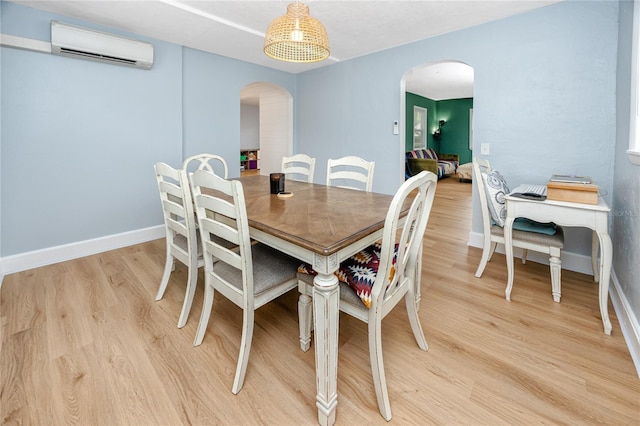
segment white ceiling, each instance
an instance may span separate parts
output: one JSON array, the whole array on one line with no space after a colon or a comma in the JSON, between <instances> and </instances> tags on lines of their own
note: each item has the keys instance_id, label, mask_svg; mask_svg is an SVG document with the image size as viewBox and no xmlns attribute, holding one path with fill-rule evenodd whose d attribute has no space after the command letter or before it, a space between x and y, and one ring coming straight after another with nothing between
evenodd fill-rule
<instances>
[{"instance_id":1,"label":"white ceiling","mask_svg":"<svg viewBox=\"0 0 640 426\"><path fill-rule=\"evenodd\" d=\"M405 75L406 91L426 97L434 100L472 98L473 94L474 72L472 67L466 64L457 62L443 62L417 67L411 70Z\"/></svg>"},{"instance_id":2,"label":"white ceiling","mask_svg":"<svg viewBox=\"0 0 640 426\"><path fill-rule=\"evenodd\" d=\"M277 17L285 14L287 4L293 2L264 0L244 1L126 0L8 0L22 5L107 26L291 73L298 73L405 44L422 39L503 18L560 2L565 0L433 0L411 1L313 0L303 1L310 7L310 14L324 24L330 40L331 57L323 62L308 64L286 63L268 57L262 52L264 34L270 22ZM407 79L407 90L438 100L473 96L459 86L460 79L454 79L452 72L465 74L463 70L454 72L448 65L424 70L425 76L418 70L413 70L413 76ZM431 94L429 86L439 87L438 91ZM426 77L433 83L423 87ZM469 86L468 68L466 82L462 86ZM438 78L446 78L445 82L438 83Z\"/></svg>"}]
</instances>

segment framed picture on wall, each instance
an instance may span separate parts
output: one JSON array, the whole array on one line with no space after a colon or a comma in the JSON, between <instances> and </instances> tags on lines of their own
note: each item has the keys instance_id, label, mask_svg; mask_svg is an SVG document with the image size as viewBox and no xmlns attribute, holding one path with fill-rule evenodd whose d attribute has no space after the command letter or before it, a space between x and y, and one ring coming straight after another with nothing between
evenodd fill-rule
<instances>
[{"instance_id":1,"label":"framed picture on wall","mask_svg":"<svg viewBox=\"0 0 640 426\"><path fill-rule=\"evenodd\" d=\"M413 137L413 149L426 149L427 143L426 144L427 128L427 109L418 106L414 106Z\"/></svg>"}]
</instances>

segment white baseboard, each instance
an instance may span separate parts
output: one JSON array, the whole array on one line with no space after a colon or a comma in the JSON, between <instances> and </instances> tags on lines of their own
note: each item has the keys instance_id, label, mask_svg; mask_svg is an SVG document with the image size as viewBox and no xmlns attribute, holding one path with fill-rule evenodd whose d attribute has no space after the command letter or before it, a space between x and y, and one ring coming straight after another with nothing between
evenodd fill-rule
<instances>
[{"instance_id":1,"label":"white baseboard","mask_svg":"<svg viewBox=\"0 0 640 426\"><path fill-rule=\"evenodd\" d=\"M164 225L160 225L153 227L147 228L64 245L52 247L2 258L0 258L0 286L5 275L86 256L144 242L165 237L165 229Z\"/></svg>"},{"instance_id":2,"label":"white baseboard","mask_svg":"<svg viewBox=\"0 0 640 426\"><path fill-rule=\"evenodd\" d=\"M640 379L640 326L638 320L622 290L614 270L612 269L609 290L609 294L624 337L637 372ZM589 275L593 275L591 267L591 257L574 253L562 251L562 268ZM470 232L469 237L468 245L474 247L482 248L483 244L483 234L479 233ZM538 263L549 264L548 258L545 254L530 252L527 257L527 259ZM504 254L504 246L499 244L496 251ZM513 254L517 257L521 256L519 249L515 249ZM614 329L612 333L617 332Z\"/></svg>"},{"instance_id":3,"label":"white baseboard","mask_svg":"<svg viewBox=\"0 0 640 426\"><path fill-rule=\"evenodd\" d=\"M609 294L626 343L635 366L637 373L640 379L640 325L625 295L621 290L620 284L614 271L612 271L611 278L611 284L609 290Z\"/></svg>"},{"instance_id":4,"label":"white baseboard","mask_svg":"<svg viewBox=\"0 0 640 426\"><path fill-rule=\"evenodd\" d=\"M564 269L589 275L593 275L590 256L583 255L566 251L562 251L561 261L562 263L562 269ZM530 250L527 256L527 261L531 261L547 265L549 264L549 259L548 255L531 251ZM469 237L468 246L483 248L483 233L470 232ZM504 254L504 246L500 243L495 251ZM514 257L521 257L521 250L517 248L514 248Z\"/></svg>"}]
</instances>

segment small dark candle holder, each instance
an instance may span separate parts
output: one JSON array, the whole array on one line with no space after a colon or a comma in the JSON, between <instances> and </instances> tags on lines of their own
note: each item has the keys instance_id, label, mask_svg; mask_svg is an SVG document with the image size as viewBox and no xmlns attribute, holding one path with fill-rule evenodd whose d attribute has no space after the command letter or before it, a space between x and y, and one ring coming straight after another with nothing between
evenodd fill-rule
<instances>
[{"instance_id":1,"label":"small dark candle holder","mask_svg":"<svg viewBox=\"0 0 640 426\"><path fill-rule=\"evenodd\" d=\"M270 173L270 194L277 194L285 191L285 173Z\"/></svg>"}]
</instances>

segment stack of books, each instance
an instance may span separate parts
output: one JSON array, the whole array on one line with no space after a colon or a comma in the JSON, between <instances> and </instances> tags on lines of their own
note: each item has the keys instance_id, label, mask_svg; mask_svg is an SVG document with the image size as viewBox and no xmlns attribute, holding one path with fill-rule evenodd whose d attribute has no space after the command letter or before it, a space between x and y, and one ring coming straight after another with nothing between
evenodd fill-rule
<instances>
[{"instance_id":1,"label":"stack of books","mask_svg":"<svg viewBox=\"0 0 640 426\"><path fill-rule=\"evenodd\" d=\"M547 185L547 199L552 200L571 202L590 204L598 204L598 186L593 183L590 177L583 176L563 175L553 175Z\"/></svg>"}]
</instances>

